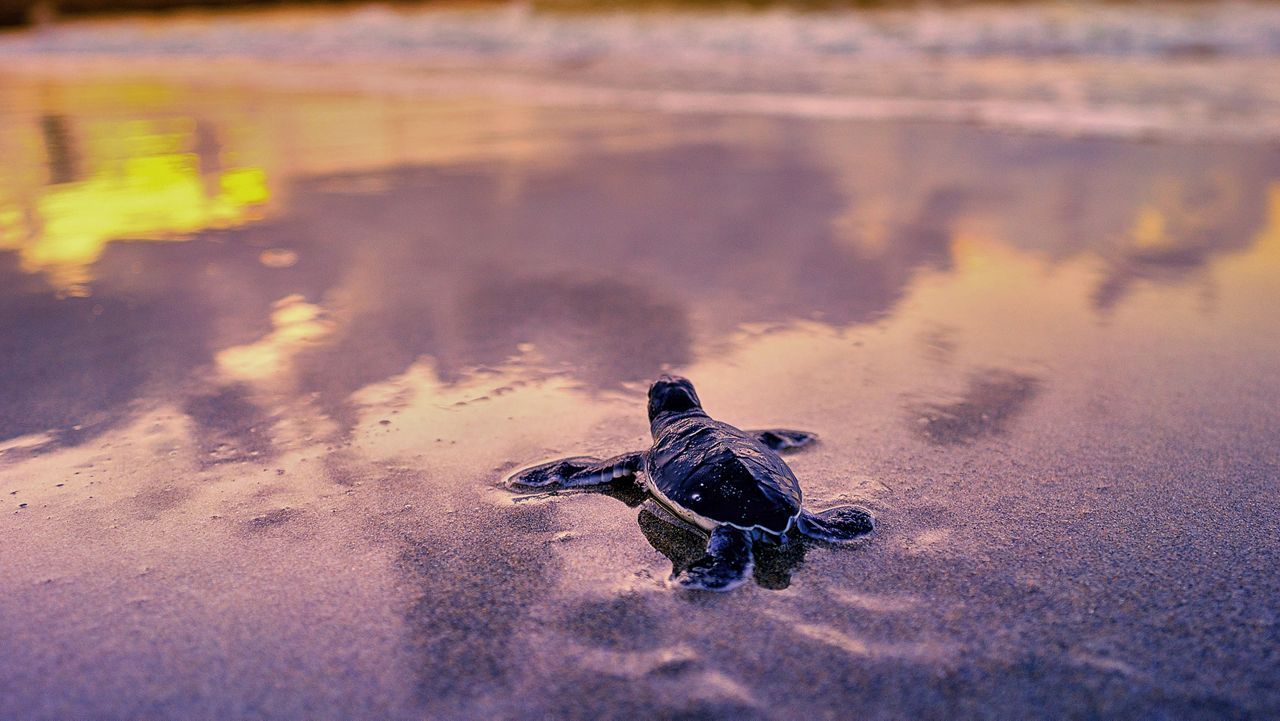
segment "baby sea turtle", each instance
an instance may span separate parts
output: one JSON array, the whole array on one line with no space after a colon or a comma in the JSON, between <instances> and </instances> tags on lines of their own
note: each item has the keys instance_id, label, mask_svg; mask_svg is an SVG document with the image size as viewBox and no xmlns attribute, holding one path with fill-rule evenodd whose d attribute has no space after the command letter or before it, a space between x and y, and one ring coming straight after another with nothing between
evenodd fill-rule
<instances>
[{"instance_id":1,"label":"baby sea turtle","mask_svg":"<svg viewBox=\"0 0 1280 721\"><path fill-rule=\"evenodd\" d=\"M793 529L805 537L833 543L850 542L870 532L875 526L870 512L854 506L840 506L816 514L803 509L799 482L777 451L806 445L817 439L813 433L781 429L746 431L708 417L690 381L680 376L662 376L649 388L648 411L654 443L648 451L628 453L604 460L581 456L551 461L516 472L506 480L512 488L568 488L638 480L653 499L680 518L710 534L705 555L673 578L674 583L685 588L719 591L732 589L745 581L753 566L752 543L784 543Z\"/></svg>"}]
</instances>

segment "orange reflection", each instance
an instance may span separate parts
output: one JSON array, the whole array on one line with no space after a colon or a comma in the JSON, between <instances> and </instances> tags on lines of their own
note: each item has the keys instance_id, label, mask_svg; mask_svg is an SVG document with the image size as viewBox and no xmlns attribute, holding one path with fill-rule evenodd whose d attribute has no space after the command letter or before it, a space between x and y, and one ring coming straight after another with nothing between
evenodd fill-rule
<instances>
[{"instance_id":1,"label":"orange reflection","mask_svg":"<svg viewBox=\"0 0 1280 721\"><path fill-rule=\"evenodd\" d=\"M269 380L287 370L289 362L296 353L308 344L322 338L331 332L333 325L322 317L322 310L319 306L306 302L301 296L292 295L278 301L271 317L273 331L265 337L253 343L224 349L217 354L216 361L221 370L234 380L255 381Z\"/></svg>"},{"instance_id":2,"label":"orange reflection","mask_svg":"<svg viewBox=\"0 0 1280 721\"><path fill-rule=\"evenodd\" d=\"M1270 265L1273 271L1276 265L1280 265L1280 182L1272 182L1268 188L1267 219L1265 225L1258 233L1252 254L1261 264Z\"/></svg>"}]
</instances>

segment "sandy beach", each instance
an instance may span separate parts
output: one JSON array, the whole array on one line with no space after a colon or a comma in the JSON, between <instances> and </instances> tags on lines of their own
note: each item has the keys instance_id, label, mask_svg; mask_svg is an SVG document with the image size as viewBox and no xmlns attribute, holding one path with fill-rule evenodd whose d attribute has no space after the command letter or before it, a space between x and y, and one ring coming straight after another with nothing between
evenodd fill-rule
<instances>
[{"instance_id":1,"label":"sandy beach","mask_svg":"<svg viewBox=\"0 0 1280 721\"><path fill-rule=\"evenodd\" d=\"M983 14L851 15L827 25L780 13L704 16L417 13L339 9L292 18L287 11L85 21L0 35L0 719L12 719L1118 719L1264 719L1280 715L1280 319L1280 53L1271 6L1235 5L1234 12L1192 5L1155 26L1137 9L1106 10L1092 30L1053 8L1017 8L1013 46ZM854 501L874 511L878 530L854 548L797 545L761 552L752 582L725 595L672 590L666 579L701 553L704 540L631 491L514 494L501 484L507 472L547 457L640 450L648 444L644 389L662 371L690 376L713 416L743 427L789 426L819 433L820 444L787 456L813 509ZM929 22L953 21L980 40L939 42ZM567 52L560 36L590 39Z\"/></svg>"}]
</instances>

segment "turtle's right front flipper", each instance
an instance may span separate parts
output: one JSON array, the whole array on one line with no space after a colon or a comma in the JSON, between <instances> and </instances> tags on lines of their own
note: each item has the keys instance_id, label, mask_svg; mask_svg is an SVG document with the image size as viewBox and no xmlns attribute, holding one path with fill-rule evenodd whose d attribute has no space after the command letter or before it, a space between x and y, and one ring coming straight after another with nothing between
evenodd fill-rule
<instances>
[{"instance_id":1,"label":"turtle's right front flipper","mask_svg":"<svg viewBox=\"0 0 1280 721\"><path fill-rule=\"evenodd\" d=\"M773 429L759 429L746 431L770 449L778 452L805 447L817 441L818 436L814 433L789 429L777 428Z\"/></svg>"},{"instance_id":2,"label":"turtle's right front flipper","mask_svg":"<svg viewBox=\"0 0 1280 721\"><path fill-rule=\"evenodd\" d=\"M870 512L858 506L847 505L833 508L818 513L802 512L797 519L797 528L804 535L810 538L831 543L848 543L859 539L874 530L875 526L874 518Z\"/></svg>"},{"instance_id":3,"label":"turtle's right front flipper","mask_svg":"<svg viewBox=\"0 0 1280 721\"><path fill-rule=\"evenodd\" d=\"M620 455L604 460L593 457L579 456L556 460L520 470L507 477L504 483L509 487L518 489L522 488L553 489L600 485L623 479L633 479L644 463L642 454L637 452Z\"/></svg>"},{"instance_id":4,"label":"turtle's right front flipper","mask_svg":"<svg viewBox=\"0 0 1280 721\"><path fill-rule=\"evenodd\" d=\"M672 579L676 585L690 590L727 591L737 587L747 580L753 566L752 541L749 532L727 525L720 525L713 529L707 547L706 555L696 560Z\"/></svg>"}]
</instances>

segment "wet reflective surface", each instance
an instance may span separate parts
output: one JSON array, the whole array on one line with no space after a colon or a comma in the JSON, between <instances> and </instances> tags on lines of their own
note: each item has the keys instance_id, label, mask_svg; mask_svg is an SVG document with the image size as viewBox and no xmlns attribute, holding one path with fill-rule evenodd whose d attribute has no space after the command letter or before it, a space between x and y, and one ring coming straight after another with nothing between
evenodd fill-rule
<instances>
[{"instance_id":1,"label":"wet reflective surface","mask_svg":"<svg viewBox=\"0 0 1280 721\"><path fill-rule=\"evenodd\" d=\"M0 717L824 717L864 708L868 717L1041 715L1065 705L1108 716L1217 717L1279 710L1277 469L1280 338L1280 151L1272 145L1138 142L1000 133L954 124L875 123L542 107L465 98L284 91L143 81L0 78L0 418L0 638ZM814 508L851 500L874 509L881 526L863 548L781 551L761 560L752 585L715 598L672 592L663 580L698 554L700 541L636 498L584 493L515 497L498 486L503 473L540 458L579 453L606 456L646 446L645 386L667 368L691 377L713 416L744 427L787 426L819 432L819 447L788 458Z\"/></svg>"}]
</instances>

